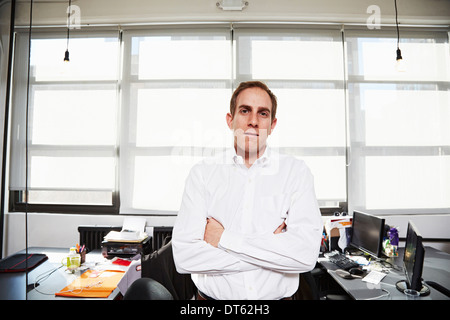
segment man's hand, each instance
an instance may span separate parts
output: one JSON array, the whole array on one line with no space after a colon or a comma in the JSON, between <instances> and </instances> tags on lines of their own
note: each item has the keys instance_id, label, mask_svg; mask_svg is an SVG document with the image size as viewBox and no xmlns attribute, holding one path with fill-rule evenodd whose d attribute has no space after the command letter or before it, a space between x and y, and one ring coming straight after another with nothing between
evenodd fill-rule
<instances>
[{"instance_id":1,"label":"man's hand","mask_svg":"<svg viewBox=\"0 0 450 320\"><path fill-rule=\"evenodd\" d=\"M213 218L208 218L207 221L206 228L205 226L204 241L205 241L213 246L217 248L222 234L224 230L224 228L220 222ZM283 222L274 232L274 234L279 234L285 231L287 226L285 222L283 220Z\"/></svg>"},{"instance_id":2,"label":"man's hand","mask_svg":"<svg viewBox=\"0 0 450 320\"><path fill-rule=\"evenodd\" d=\"M208 243L217 248L222 234L224 230L224 228L218 221L213 218L208 218L207 221L206 228L205 226L204 240Z\"/></svg>"},{"instance_id":3,"label":"man's hand","mask_svg":"<svg viewBox=\"0 0 450 320\"><path fill-rule=\"evenodd\" d=\"M278 234L284 232L287 226L284 220L283 222L274 232L274 234Z\"/></svg>"}]
</instances>

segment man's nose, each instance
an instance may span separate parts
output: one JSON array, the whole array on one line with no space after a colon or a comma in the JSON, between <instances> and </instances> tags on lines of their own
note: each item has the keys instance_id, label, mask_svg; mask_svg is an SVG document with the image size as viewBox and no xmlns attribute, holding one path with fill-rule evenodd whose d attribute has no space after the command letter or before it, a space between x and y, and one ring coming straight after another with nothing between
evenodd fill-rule
<instances>
[{"instance_id":1,"label":"man's nose","mask_svg":"<svg viewBox=\"0 0 450 320\"><path fill-rule=\"evenodd\" d=\"M248 121L249 126L256 127L258 126L258 119L257 114L252 114L249 118L249 123Z\"/></svg>"}]
</instances>

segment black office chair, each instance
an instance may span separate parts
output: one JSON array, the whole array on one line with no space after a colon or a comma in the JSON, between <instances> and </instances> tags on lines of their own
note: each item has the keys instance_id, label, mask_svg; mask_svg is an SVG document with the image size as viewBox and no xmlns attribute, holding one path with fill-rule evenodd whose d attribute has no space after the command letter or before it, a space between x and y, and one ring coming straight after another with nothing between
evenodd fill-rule
<instances>
[{"instance_id":1,"label":"black office chair","mask_svg":"<svg viewBox=\"0 0 450 320\"><path fill-rule=\"evenodd\" d=\"M124 300L173 300L173 298L169 291L161 284L155 280L150 278L141 278L134 281L130 286L126 292L124 296Z\"/></svg>"},{"instance_id":2,"label":"black office chair","mask_svg":"<svg viewBox=\"0 0 450 320\"><path fill-rule=\"evenodd\" d=\"M299 279L299 286L297 292L293 296L293 300L320 300L320 289L318 283L318 273L322 270L316 266L312 271L301 273Z\"/></svg>"},{"instance_id":3,"label":"black office chair","mask_svg":"<svg viewBox=\"0 0 450 320\"><path fill-rule=\"evenodd\" d=\"M297 292L294 296L295 301L296 300L319 300L319 293L316 282L313 276L311 271L309 272L301 273L300 276L300 281L299 288Z\"/></svg>"},{"instance_id":4,"label":"black office chair","mask_svg":"<svg viewBox=\"0 0 450 320\"><path fill-rule=\"evenodd\" d=\"M188 300L195 296L197 290L191 278L191 274L181 274L177 272L173 257L172 243L170 237L168 237L163 241L163 246L151 254L143 256L141 260L141 274L142 278L152 278L164 286L171 294L174 300Z\"/></svg>"},{"instance_id":5,"label":"black office chair","mask_svg":"<svg viewBox=\"0 0 450 320\"><path fill-rule=\"evenodd\" d=\"M334 288L322 288L321 284L323 278L327 276L327 272L317 265L314 269L309 272L301 273L300 276L300 282L299 287L297 291L292 298L295 300L352 300L349 296L341 290ZM328 279L323 279L325 282Z\"/></svg>"},{"instance_id":6,"label":"black office chair","mask_svg":"<svg viewBox=\"0 0 450 320\"><path fill-rule=\"evenodd\" d=\"M316 284L317 295L319 300L352 300L350 296L346 293L336 284L334 280L332 280L328 274L323 268L316 264L316 267L311 271L311 275L314 280Z\"/></svg>"}]
</instances>

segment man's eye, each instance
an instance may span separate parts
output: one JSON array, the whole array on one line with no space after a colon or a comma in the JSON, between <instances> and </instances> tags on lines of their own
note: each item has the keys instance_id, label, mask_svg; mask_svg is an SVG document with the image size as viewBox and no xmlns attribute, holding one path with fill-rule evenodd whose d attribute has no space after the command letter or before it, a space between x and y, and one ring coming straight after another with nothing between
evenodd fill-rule
<instances>
[{"instance_id":1,"label":"man's eye","mask_svg":"<svg viewBox=\"0 0 450 320\"><path fill-rule=\"evenodd\" d=\"M245 114L249 112L248 111L247 109L241 109L241 113Z\"/></svg>"},{"instance_id":2,"label":"man's eye","mask_svg":"<svg viewBox=\"0 0 450 320\"><path fill-rule=\"evenodd\" d=\"M269 115L268 112L261 112L261 114L260 112L261 116L266 117Z\"/></svg>"}]
</instances>

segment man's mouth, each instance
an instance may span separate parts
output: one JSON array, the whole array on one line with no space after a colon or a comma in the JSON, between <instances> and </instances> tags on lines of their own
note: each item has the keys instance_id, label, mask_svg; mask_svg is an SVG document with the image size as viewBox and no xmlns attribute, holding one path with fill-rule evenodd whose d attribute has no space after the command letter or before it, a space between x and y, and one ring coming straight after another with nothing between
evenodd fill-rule
<instances>
[{"instance_id":1,"label":"man's mouth","mask_svg":"<svg viewBox=\"0 0 450 320\"><path fill-rule=\"evenodd\" d=\"M252 136L257 137L260 135L255 132L248 132L248 131L244 133L246 136Z\"/></svg>"}]
</instances>

